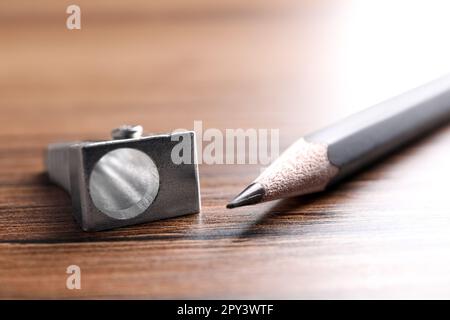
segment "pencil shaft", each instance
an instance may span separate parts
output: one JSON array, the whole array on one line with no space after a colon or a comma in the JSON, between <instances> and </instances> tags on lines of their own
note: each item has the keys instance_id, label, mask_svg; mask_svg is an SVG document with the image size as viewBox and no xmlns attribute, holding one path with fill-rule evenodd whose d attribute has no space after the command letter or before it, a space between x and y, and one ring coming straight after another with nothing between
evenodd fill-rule
<instances>
[{"instance_id":1,"label":"pencil shaft","mask_svg":"<svg viewBox=\"0 0 450 320\"><path fill-rule=\"evenodd\" d=\"M435 128L449 122L450 118L450 75L412 90L399 96L364 110L330 126L320 130L300 139L292 145L249 186L231 201L228 206L230 208L283 198L321 191L365 166L403 145Z\"/></svg>"},{"instance_id":2,"label":"pencil shaft","mask_svg":"<svg viewBox=\"0 0 450 320\"><path fill-rule=\"evenodd\" d=\"M446 76L362 111L330 126L306 136L305 140L312 142L318 142L328 145L328 160L339 169L339 173L334 177L332 183L336 182L386 154L435 128L448 122L450 118L450 76Z\"/></svg>"}]
</instances>

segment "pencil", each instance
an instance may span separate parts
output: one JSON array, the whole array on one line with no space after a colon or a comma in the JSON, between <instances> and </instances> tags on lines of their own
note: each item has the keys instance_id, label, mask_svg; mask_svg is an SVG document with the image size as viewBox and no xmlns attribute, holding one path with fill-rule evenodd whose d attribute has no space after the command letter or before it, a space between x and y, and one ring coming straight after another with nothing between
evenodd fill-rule
<instances>
[{"instance_id":1,"label":"pencil","mask_svg":"<svg viewBox=\"0 0 450 320\"><path fill-rule=\"evenodd\" d=\"M415 89L364 110L325 128L299 139L285 151L259 176L227 205L227 209L322 191L407 143L446 123L450 120L450 74Z\"/></svg>"}]
</instances>

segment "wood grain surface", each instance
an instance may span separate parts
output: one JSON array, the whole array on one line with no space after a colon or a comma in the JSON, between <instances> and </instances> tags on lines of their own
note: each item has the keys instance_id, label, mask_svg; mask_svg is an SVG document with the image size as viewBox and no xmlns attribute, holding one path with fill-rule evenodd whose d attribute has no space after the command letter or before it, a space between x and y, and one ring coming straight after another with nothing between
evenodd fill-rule
<instances>
[{"instance_id":1,"label":"wood grain surface","mask_svg":"<svg viewBox=\"0 0 450 320\"><path fill-rule=\"evenodd\" d=\"M404 149L326 193L227 211L224 205L262 170L260 165L200 165L202 210L200 214L97 233L84 233L73 220L69 195L47 181L42 155L48 143L84 139L107 139L112 128L124 123L141 123L148 132L169 132L177 128L192 128L195 120L202 121L204 129L251 128L279 129L281 150L302 135L356 111L450 71L450 46L443 42L450 23L445 16L449 8L418 1L413 4L405 1L266 1L252 0L98 1L76 0L82 11L82 30L66 30L66 8L72 1L5 1L0 2L0 298L450 298L450 209L448 180L450 176L450 127L446 127ZM82 290L66 289L66 266L78 264L82 271Z\"/></svg>"}]
</instances>

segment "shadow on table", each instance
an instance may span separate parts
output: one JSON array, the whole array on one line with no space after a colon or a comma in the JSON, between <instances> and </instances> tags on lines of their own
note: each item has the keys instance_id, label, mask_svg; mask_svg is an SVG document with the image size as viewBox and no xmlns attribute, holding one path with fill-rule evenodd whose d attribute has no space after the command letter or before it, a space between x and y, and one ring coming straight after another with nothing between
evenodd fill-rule
<instances>
[{"instance_id":1,"label":"shadow on table","mask_svg":"<svg viewBox=\"0 0 450 320\"><path fill-rule=\"evenodd\" d=\"M336 213L330 209L334 206L338 206L341 202L345 201L344 197L333 197L333 202L331 205L327 198L332 196L333 189L326 192L303 196L284 199L277 202L267 209L238 236L238 240L240 240L271 236L290 235L300 235L312 230L309 228L305 229L305 227L310 227L330 220L330 218L335 217Z\"/></svg>"}]
</instances>

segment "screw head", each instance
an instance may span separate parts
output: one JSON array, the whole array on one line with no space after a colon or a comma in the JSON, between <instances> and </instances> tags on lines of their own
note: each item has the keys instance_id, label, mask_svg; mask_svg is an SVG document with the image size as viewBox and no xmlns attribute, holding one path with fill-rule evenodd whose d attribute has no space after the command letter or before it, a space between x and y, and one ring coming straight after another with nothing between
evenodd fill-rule
<instances>
[{"instance_id":1,"label":"screw head","mask_svg":"<svg viewBox=\"0 0 450 320\"><path fill-rule=\"evenodd\" d=\"M116 128L111 131L111 135L114 140L127 139L136 138L140 138L142 135L143 131L143 127L140 125L123 125L117 128Z\"/></svg>"}]
</instances>

